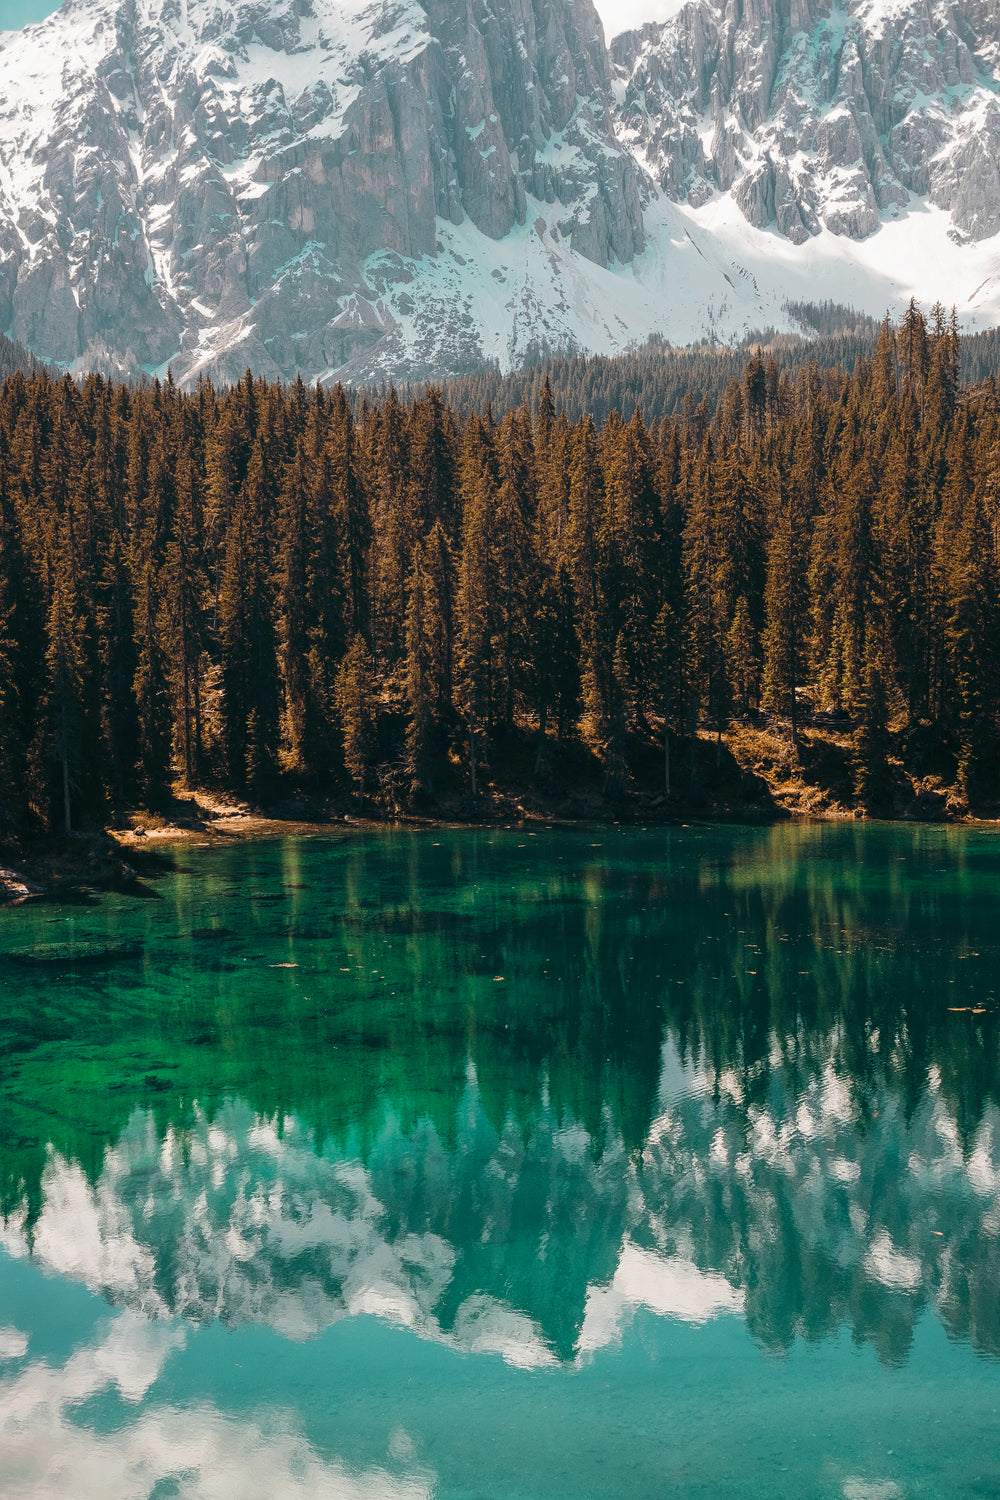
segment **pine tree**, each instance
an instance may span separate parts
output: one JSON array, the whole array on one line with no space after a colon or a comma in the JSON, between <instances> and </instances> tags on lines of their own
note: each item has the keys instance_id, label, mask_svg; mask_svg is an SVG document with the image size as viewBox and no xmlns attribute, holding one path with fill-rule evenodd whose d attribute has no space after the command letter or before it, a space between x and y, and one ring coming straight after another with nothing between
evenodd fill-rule
<instances>
[{"instance_id":1,"label":"pine tree","mask_svg":"<svg viewBox=\"0 0 1000 1500\"><path fill-rule=\"evenodd\" d=\"M0 835L25 829L31 815L27 749L36 708L32 678L37 683L36 649L37 618L34 593L5 465L0 462Z\"/></svg>"},{"instance_id":2,"label":"pine tree","mask_svg":"<svg viewBox=\"0 0 1000 1500\"><path fill-rule=\"evenodd\" d=\"M529 516L529 488L532 457L530 429L519 414L505 420L499 436L500 476L493 530L493 585L496 597L496 632L494 650L495 680L498 704L505 733L513 729L515 698L524 688L528 600L532 563L532 540Z\"/></svg>"},{"instance_id":3,"label":"pine tree","mask_svg":"<svg viewBox=\"0 0 1000 1500\"><path fill-rule=\"evenodd\" d=\"M808 554L800 507L800 496L794 480L779 494L767 554L767 577L765 593L766 625L763 638L763 702L769 711L789 718L792 744L797 744L797 711L796 688L804 676L805 643L808 603Z\"/></svg>"},{"instance_id":4,"label":"pine tree","mask_svg":"<svg viewBox=\"0 0 1000 1500\"><path fill-rule=\"evenodd\" d=\"M335 693L343 740L343 754L345 769L356 783L359 800L363 799L365 780L373 760L376 745L374 668L371 656L363 637L358 633L353 638L337 674Z\"/></svg>"},{"instance_id":5,"label":"pine tree","mask_svg":"<svg viewBox=\"0 0 1000 1500\"><path fill-rule=\"evenodd\" d=\"M949 713L958 738L958 778L964 796L971 805L980 799L991 778L995 780L998 692L997 671L998 575L985 518L977 496L969 494L953 536L944 584L944 621Z\"/></svg>"},{"instance_id":6,"label":"pine tree","mask_svg":"<svg viewBox=\"0 0 1000 1500\"><path fill-rule=\"evenodd\" d=\"M649 648L660 590L657 539L658 505L649 437L638 411L606 452L603 466L606 501L603 541L603 607L612 613L615 633L615 676L621 705L631 723L645 725L647 710L659 687Z\"/></svg>"},{"instance_id":7,"label":"pine tree","mask_svg":"<svg viewBox=\"0 0 1000 1500\"><path fill-rule=\"evenodd\" d=\"M134 689L136 667L133 571L134 558L128 535L127 435L130 421L116 391L108 394L95 413L95 440L93 461L88 467L88 481L93 508L93 533L97 556L94 569L94 621L98 645L102 732L105 752L105 777L111 796L121 804L138 796L137 770L140 760L138 715Z\"/></svg>"},{"instance_id":8,"label":"pine tree","mask_svg":"<svg viewBox=\"0 0 1000 1500\"><path fill-rule=\"evenodd\" d=\"M326 442L331 490L330 499L337 531L345 636L361 633L367 638L370 632L370 617L367 561L370 542L370 521L367 497L363 486L353 418L343 388L337 385L328 414L328 433Z\"/></svg>"},{"instance_id":9,"label":"pine tree","mask_svg":"<svg viewBox=\"0 0 1000 1500\"><path fill-rule=\"evenodd\" d=\"M436 711L442 722L450 715L452 708L454 664L454 612L456 585L454 560L449 539L442 522L438 520L434 524L424 542L424 558L434 606L432 621L432 649L437 687Z\"/></svg>"},{"instance_id":10,"label":"pine tree","mask_svg":"<svg viewBox=\"0 0 1000 1500\"><path fill-rule=\"evenodd\" d=\"M717 585L717 550L715 528L714 467L711 440L707 438L692 470L691 499L683 536L684 566L687 584L685 605L688 663L692 691L689 696L691 737L694 741L698 711L705 707L715 719L718 733L728 709L728 692L721 643L726 623L718 614L720 591Z\"/></svg>"},{"instance_id":11,"label":"pine tree","mask_svg":"<svg viewBox=\"0 0 1000 1500\"><path fill-rule=\"evenodd\" d=\"M415 537L410 491L407 481L406 438L403 413L394 389L390 389L378 415L373 458L373 485L374 489L372 585L373 597L373 626L377 652L387 664L395 664L403 654L406 610L406 583Z\"/></svg>"},{"instance_id":12,"label":"pine tree","mask_svg":"<svg viewBox=\"0 0 1000 1500\"><path fill-rule=\"evenodd\" d=\"M548 725L554 713L556 724L556 748L561 746L568 720L576 718L580 688L578 662L579 647L574 624L574 600L572 583L565 565L553 570L545 566L532 596L527 626L530 646L527 656L526 691L528 702L538 717L538 738L534 774L542 777L548 770Z\"/></svg>"},{"instance_id":13,"label":"pine tree","mask_svg":"<svg viewBox=\"0 0 1000 1500\"><path fill-rule=\"evenodd\" d=\"M930 359L925 319L917 307L915 299L911 298L898 337L898 345L903 367L903 394L913 401L916 408L923 415L925 391Z\"/></svg>"},{"instance_id":14,"label":"pine tree","mask_svg":"<svg viewBox=\"0 0 1000 1500\"><path fill-rule=\"evenodd\" d=\"M660 703L663 719L664 787L667 797L672 794L671 749L671 735L685 722L688 691L685 643L685 623L681 601L676 604L666 597L656 618L653 634L654 655L659 664L661 696Z\"/></svg>"},{"instance_id":15,"label":"pine tree","mask_svg":"<svg viewBox=\"0 0 1000 1500\"><path fill-rule=\"evenodd\" d=\"M738 711L746 718L749 714L758 694L761 665L758 633L754 627L745 596L740 594L726 639L728 672L732 695Z\"/></svg>"},{"instance_id":16,"label":"pine tree","mask_svg":"<svg viewBox=\"0 0 1000 1500\"><path fill-rule=\"evenodd\" d=\"M292 766L301 771L316 769L319 751L318 721L323 717L322 710L312 699L312 682L309 670L309 574L311 557L309 515L310 510L304 441L300 436L293 457L286 470L278 500L280 540L279 547L276 610L279 624L280 654L284 694L286 732Z\"/></svg>"},{"instance_id":17,"label":"pine tree","mask_svg":"<svg viewBox=\"0 0 1000 1500\"><path fill-rule=\"evenodd\" d=\"M883 654L877 631L874 627L867 631L863 650L860 689L856 712L857 724L853 738L853 750L855 795L866 811L878 811L885 801L889 784L887 715L887 701Z\"/></svg>"},{"instance_id":18,"label":"pine tree","mask_svg":"<svg viewBox=\"0 0 1000 1500\"><path fill-rule=\"evenodd\" d=\"M68 834L74 829L74 805L81 801L86 808L85 780L88 718L90 711L85 624L80 605L67 518L57 523L54 541L52 589L47 621L45 717L48 730L48 745L57 773L54 802L60 809L64 831Z\"/></svg>"},{"instance_id":19,"label":"pine tree","mask_svg":"<svg viewBox=\"0 0 1000 1500\"><path fill-rule=\"evenodd\" d=\"M433 785L434 764L438 747L444 666L441 654L441 643L446 633L442 621L442 607L427 560L424 542L417 542L407 588L408 598L406 640L406 702L407 706L406 767L414 794L430 792Z\"/></svg>"},{"instance_id":20,"label":"pine tree","mask_svg":"<svg viewBox=\"0 0 1000 1500\"><path fill-rule=\"evenodd\" d=\"M174 740L180 751L187 786L195 785L202 771L203 737L201 690L202 660L205 637L204 613L208 584L204 560L202 526L202 500L199 476L189 448L180 455L175 485L176 506L165 551L163 574L162 628L173 700Z\"/></svg>"},{"instance_id":21,"label":"pine tree","mask_svg":"<svg viewBox=\"0 0 1000 1500\"><path fill-rule=\"evenodd\" d=\"M436 520L440 520L449 536L453 536L460 522L459 494L456 478L455 443L451 415L443 403L439 388L429 388L422 400L415 403L411 410L408 426L410 510L415 534L424 536Z\"/></svg>"},{"instance_id":22,"label":"pine tree","mask_svg":"<svg viewBox=\"0 0 1000 1500\"><path fill-rule=\"evenodd\" d=\"M872 364L871 388L873 404L877 410L884 410L894 403L897 395L896 352L896 343L895 336L888 313L881 324Z\"/></svg>"},{"instance_id":23,"label":"pine tree","mask_svg":"<svg viewBox=\"0 0 1000 1500\"><path fill-rule=\"evenodd\" d=\"M933 431L943 432L954 416L959 376L959 343L956 318L953 310L950 326L946 320L943 307L938 303L933 310L934 328L930 341L924 402L924 420Z\"/></svg>"},{"instance_id":24,"label":"pine tree","mask_svg":"<svg viewBox=\"0 0 1000 1500\"><path fill-rule=\"evenodd\" d=\"M927 706L931 619L931 526L926 492L918 484L913 452L912 406L897 415L880 468L875 527L880 558L884 612L888 630L890 664L912 720Z\"/></svg>"},{"instance_id":25,"label":"pine tree","mask_svg":"<svg viewBox=\"0 0 1000 1500\"><path fill-rule=\"evenodd\" d=\"M862 689L866 632L872 619L880 613L878 567L872 532L872 504L877 484L868 448L860 441L856 426L846 431L838 458L835 481L837 485L836 554L834 569L834 606L831 672L842 706L853 715L857 711Z\"/></svg>"},{"instance_id":26,"label":"pine tree","mask_svg":"<svg viewBox=\"0 0 1000 1500\"><path fill-rule=\"evenodd\" d=\"M162 805L170 783L170 704L167 692L167 660L163 645L161 607L157 575L151 558L140 563L135 585L135 633L137 656L133 688L137 711L139 734L137 775L139 790L145 804L152 807Z\"/></svg>"},{"instance_id":27,"label":"pine tree","mask_svg":"<svg viewBox=\"0 0 1000 1500\"><path fill-rule=\"evenodd\" d=\"M272 604L272 572L269 531L271 514L261 446L257 444L226 535L221 572L219 603L219 630L225 706L225 731L229 772L235 786L260 798L268 791L274 773L278 718L278 676Z\"/></svg>"},{"instance_id":28,"label":"pine tree","mask_svg":"<svg viewBox=\"0 0 1000 1500\"><path fill-rule=\"evenodd\" d=\"M606 751L611 739L616 716L616 685L614 673L614 636L610 634L611 622L605 612L601 593L602 567L600 545L605 509L603 479L598 461L596 435L592 420L588 416L578 429L572 470L567 541L567 553L576 599L576 626L581 656L581 677L585 707L591 718L595 734Z\"/></svg>"},{"instance_id":29,"label":"pine tree","mask_svg":"<svg viewBox=\"0 0 1000 1500\"><path fill-rule=\"evenodd\" d=\"M308 769L316 772L328 761L334 742L333 722L335 717L334 686L336 669L347 648L346 622L352 613L345 596L341 518L334 499L335 479L332 469L332 447L323 439L318 451L308 459L306 474L308 485L306 529L306 589L305 620L309 646L305 682L305 750ZM310 446L307 432L307 456Z\"/></svg>"},{"instance_id":30,"label":"pine tree","mask_svg":"<svg viewBox=\"0 0 1000 1500\"><path fill-rule=\"evenodd\" d=\"M469 491L464 511L456 606L458 644L457 705L465 720L468 741L470 792L477 795L477 763L483 739L492 722L494 624L492 524L495 505L495 478L490 464L484 462L474 478L470 462L465 481Z\"/></svg>"}]
</instances>

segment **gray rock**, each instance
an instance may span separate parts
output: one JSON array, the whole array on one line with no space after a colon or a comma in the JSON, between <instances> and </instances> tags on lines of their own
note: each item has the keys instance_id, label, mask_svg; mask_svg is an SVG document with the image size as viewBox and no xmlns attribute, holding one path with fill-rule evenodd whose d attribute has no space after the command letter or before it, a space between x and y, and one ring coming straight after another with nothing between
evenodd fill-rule
<instances>
[{"instance_id":1,"label":"gray rock","mask_svg":"<svg viewBox=\"0 0 1000 1500\"><path fill-rule=\"evenodd\" d=\"M602 30L590 0L391 0L349 16L332 0L287 5L251 0L159 0L140 9L133 0L87 0L0 44L0 319L38 354L65 364L98 362L151 369L173 361L179 379L200 369L221 378L250 361L263 372L328 376L391 336L397 265L440 256L440 225L470 225L500 242L549 204L574 252L602 266L629 261L644 248L640 170L615 136L610 68ZM40 37L47 56L37 91L17 81L38 62Z\"/></svg>"},{"instance_id":2,"label":"gray rock","mask_svg":"<svg viewBox=\"0 0 1000 1500\"><path fill-rule=\"evenodd\" d=\"M0 38L0 325L37 353L71 367L133 372L173 367L179 382L241 373L249 361L263 372L317 378L437 375L490 357L512 359L548 341L568 348L604 315L591 296L596 267L626 266L645 250L644 207L660 194L696 207L729 193L751 224L800 244L824 230L861 240L919 195L951 215L955 237L979 241L1000 232L1000 17L995 0L904 0L889 13L855 0L690 0L674 18L605 41L592 0L193 0L70 0L41 26ZM725 265L716 268L722 303L704 297L709 333L734 287ZM529 248L547 292L516 270ZM608 311L605 343L636 335Z\"/></svg>"},{"instance_id":3,"label":"gray rock","mask_svg":"<svg viewBox=\"0 0 1000 1500\"><path fill-rule=\"evenodd\" d=\"M907 206L910 192L928 196L951 213L958 232L981 240L1000 230L1000 188L996 92L1000 75L1000 14L993 0L962 0L936 5L917 0L889 15L856 0L834 10L831 0L748 0L741 6L695 0L668 22L626 33L612 42L611 55L618 84L618 132L651 168L662 191L679 202L704 203L706 183L732 194L752 224L775 229L798 244L822 224L836 233L862 239ZM693 147L695 137L706 153L699 162Z\"/></svg>"}]
</instances>

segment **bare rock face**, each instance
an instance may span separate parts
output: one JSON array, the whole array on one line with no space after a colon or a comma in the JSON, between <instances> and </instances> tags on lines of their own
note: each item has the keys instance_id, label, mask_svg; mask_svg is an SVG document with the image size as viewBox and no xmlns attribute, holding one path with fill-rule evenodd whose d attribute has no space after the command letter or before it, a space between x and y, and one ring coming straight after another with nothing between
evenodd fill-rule
<instances>
[{"instance_id":1,"label":"bare rock face","mask_svg":"<svg viewBox=\"0 0 1000 1500\"><path fill-rule=\"evenodd\" d=\"M201 369L223 378L252 364L266 374L326 376L369 354L399 323L399 291L420 263L440 255L440 225L470 226L492 241L517 233L542 210L548 233L599 266L628 261L644 248L639 169L615 138L608 58L599 18L587 0L233 0L69 0L55 17L0 41L0 325L41 355L66 364L153 368L172 361L180 379ZM471 329L465 354L474 358L476 341Z\"/></svg>"},{"instance_id":2,"label":"bare rock face","mask_svg":"<svg viewBox=\"0 0 1000 1500\"><path fill-rule=\"evenodd\" d=\"M0 330L64 367L131 374L173 367L177 381L237 378L248 365L271 378L424 378L496 360L507 367L542 349L617 349L677 323L684 339L775 325L786 297L778 270L764 287L698 213L729 194L751 225L801 246L824 231L856 241L928 203L948 216L955 241L986 241L1000 232L1000 14L995 0L690 0L671 21L623 34L608 49L592 0L68 0L43 24L0 37Z\"/></svg>"},{"instance_id":3,"label":"bare rock face","mask_svg":"<svg viewBox=\"0 0 1000 1500\"><path fill-rule=\"evenodd\" d=\"M731 192L749 221L760 228L771 226L796 244L824 229L860 240L908 208L913 193L950 212L957 234L984 240L1000 230L1000 101L997 97L1000 15L992 0L957 0L953 3L814 0L692 0L669 22L621 35L612 44L620 138L644 162L668 197L698 207L716 191Z\"/></svg>"}]
</instances>

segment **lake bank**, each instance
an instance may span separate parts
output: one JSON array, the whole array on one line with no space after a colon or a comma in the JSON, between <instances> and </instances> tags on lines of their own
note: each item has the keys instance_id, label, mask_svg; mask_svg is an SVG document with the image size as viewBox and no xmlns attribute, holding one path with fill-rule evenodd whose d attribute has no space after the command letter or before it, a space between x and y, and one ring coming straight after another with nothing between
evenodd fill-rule
<instances>
[{"instance_id":1,"label":"lake bank","mask_svg":"<svg viewBox=\"0 0 1000 1500\"><path fill-rule=\"evenodd\" d=\"M806 727L793 747L786 731L740 723L719 737L707 730L674 753L670 795L663 786L662 749L647 743L635 747L631 774L616 786L606 787L599 757L579 742L566 747L562 760L539 781L533 768L535 746L527 735L497 756L481 777L476 798L470 797L460 765L450 764L434 790L412 805L380 790L360 800L344 792L323 799L291 794L258 807L222 790L179 790L163 811L135 808L121 811L103 827L71 835L51 834L0 847L0 904L77 889L116 889L155 873L156 849L172 843L207 844L258 838L319 834L346 824L357 828L599 824L670 825L699 821L756 824L785 820L838 821L872 817L887 821L996 825L1000 808L970 809L963 797L947 747L922 741L919 730L895 736L883 795L876 807L864 807L854 792L851 733L833 728Z\"/></svg>"}]
</instances>

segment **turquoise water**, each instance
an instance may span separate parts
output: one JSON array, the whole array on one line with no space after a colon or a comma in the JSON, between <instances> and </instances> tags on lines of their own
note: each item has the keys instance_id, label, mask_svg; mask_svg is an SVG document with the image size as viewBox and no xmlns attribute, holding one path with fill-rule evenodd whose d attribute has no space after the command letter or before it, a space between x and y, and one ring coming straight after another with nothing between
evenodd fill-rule
<instances>
[{"instance_id":1,"label":"turquoise water","mask_svg":"<svg viewBox=\"0 0 1000 1500\"><path fill-rule=\"evenodd\" d=\"M0 1494L33 1497L343 1497L833 1497L1000 1496L1000 1010L994 993L1000 950L1000 840L977 830L823 825L811 827L380 832L173 851L143 892L0 911Z\"/></svg>"}]
</instances>

